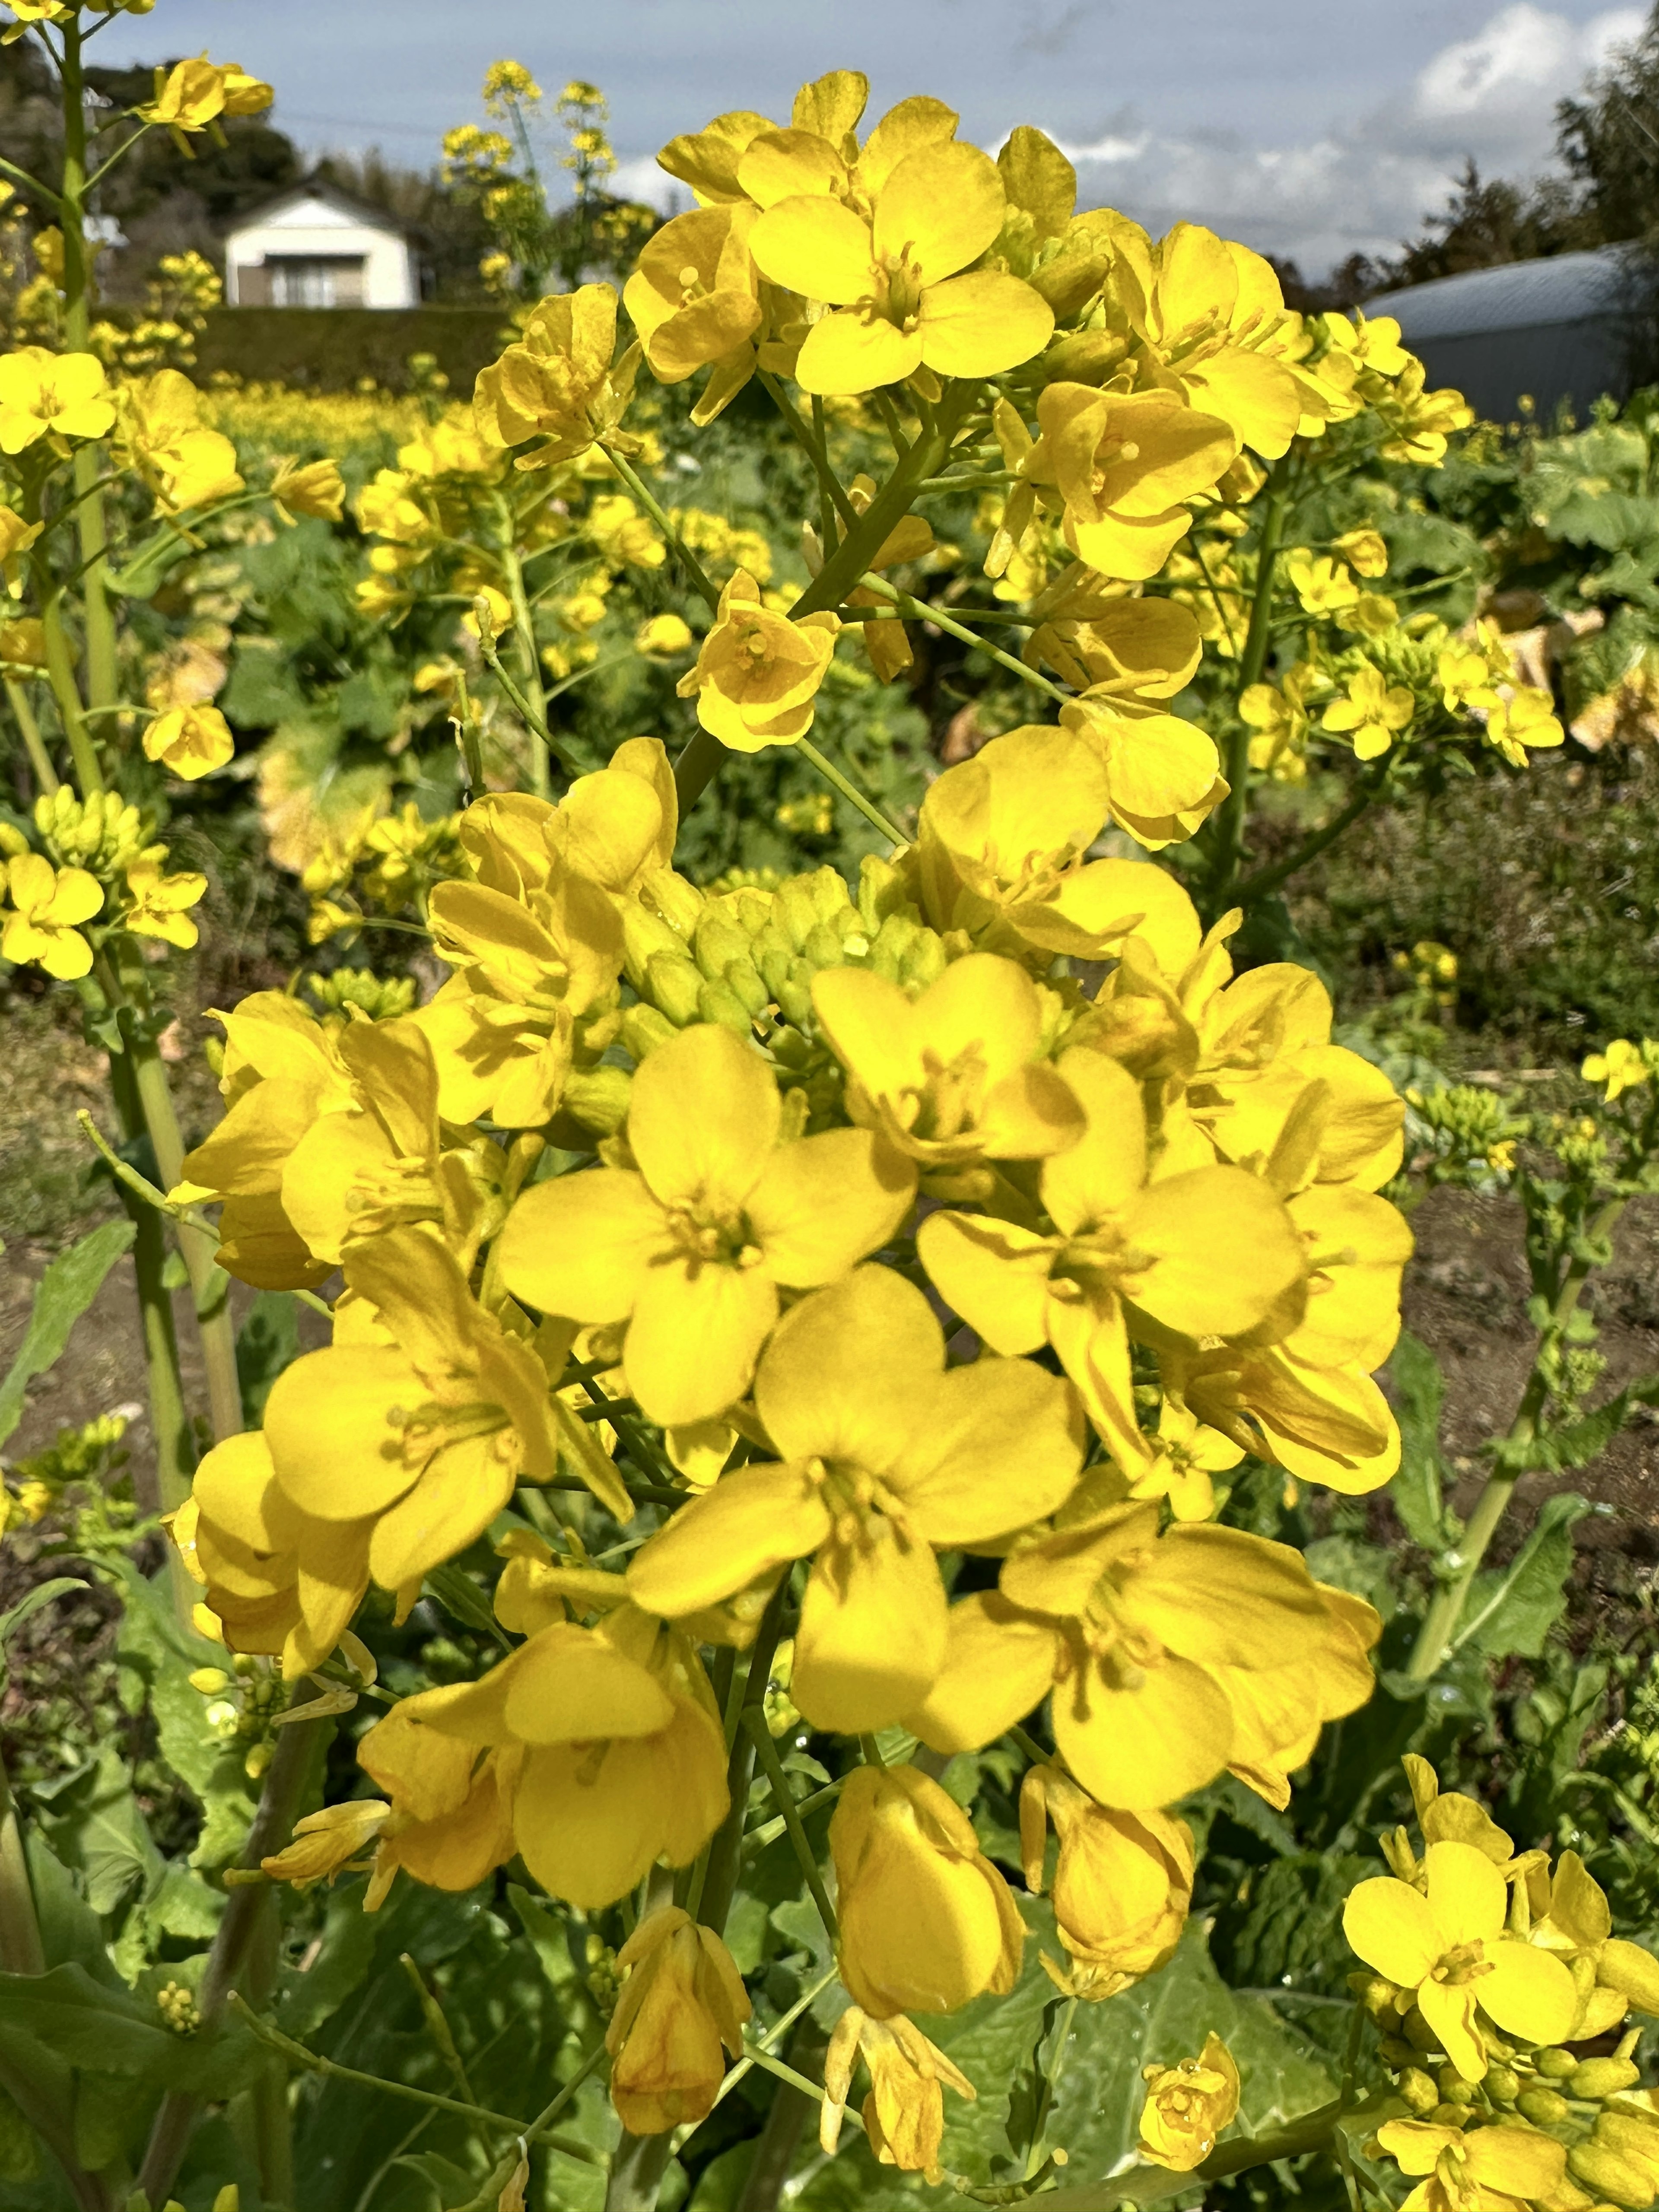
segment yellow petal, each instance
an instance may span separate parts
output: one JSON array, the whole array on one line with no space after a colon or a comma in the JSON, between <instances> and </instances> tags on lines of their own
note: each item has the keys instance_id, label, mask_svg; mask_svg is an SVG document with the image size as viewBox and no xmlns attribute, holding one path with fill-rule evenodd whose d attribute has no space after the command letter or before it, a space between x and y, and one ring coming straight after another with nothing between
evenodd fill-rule
<instances>
[{"instance_id":1,"label":"yellow petal","mask_svg":"<svg viewBox=\"0 0 1659 2212\"><path fill-rule=\"evenodd\" d=\"M398 1589L416 1582L477 1540L511 1499L517 1474L517 1457L503 1457L496 1436L473 1436L447 1445L434 1455L412 1488L377 1522L370 1541L369 1565L374 1581L383 1589Z\"/></svg>"},{"instance_id":2,"label":"yellow petal","mask_svg":"<svg viewBox=\"0 0 1659 2212\"><path fill-rule=\"evenodd\" d=\"M948 1604L932 1550L926 1542L884 1526L878 1541L821 1548L807 1583L796 1637L791 1698L813 1726L850 1735L874 1731L892 1724L924 1695L944 1661Z\"/></svg>"},{"instance_id":3,"label":"yellow petal","mask_svg":"<svg viewBox=\"0 0 1659 2212\"><path fill-rule=\"evenodd\" d=\"M1514 2198L1535 2200L1548 2196L1565 2178L1566 2147L1536 2130L1495 2126L1474 2131L1462 2140L1469 2172L1480 2187Z\"/></svg>"},{"instance_id":4,"label":"yellow petal","mask_svg":"<svg viewBox=\"0 0 1659 2212\"><path fill-rule=\"evenodd\" d=\"M1191 1336L1243 1334L1264 1319L1284 1293L1303 1279L1307 1250L1287 1210L1267 1183L1239 1169L1218 1166L1168 1177L1147 1189L1130 1214L1125 1231L1136 1252L1147 1255L1147 1265L1124 1283L1125 1297L1165 1327Z\"/></svg>"},{"instance_id":5,"label":"yellow petal","mask_svg":"<svg viewBox=\"0 0 1659 2212\"><path fill-rule=\"evenodd\" d=\"M532 1751L526 1759L514 1805L515 1841L532 1875L549 1892L586 1911L598 1910L635 1887L659 1854L659 1796L665 1778L652 1741L616 1739L600 1744L553 1747Z\"/></svg>"},{"instance_id":6,"label":"yellow petal","mask_svg":"<svg viewBox=\"0 0 1659 2212\"><path fill-rule=\"evenodd\" d=\"M646 1668L594 1632L572 1623L558 1623L545 1630L525 1647L506 1684L501 1715L508 1733L519 1741L537 1746L653 1735L668 1724L673 1713L672 1700Z\"/></svg>"},{"instance_id":7,"label":"yellow petal","mask_svg":"<svg viewBox=\"0 0 1659 2212\"><path fill-rule=\"evenodd\" d=\"M1060 1687L1050 1705L1057 1747L1081 1784L1103 1805L1133 1812L1166 1806L1212 1780L1225 1767L1234 1734L1231 1708L1224 1692L1209 1675L1187 1661L1175 1658L1146 1670L1138 1688L1111 1688L1091 1668L1083 1704L1069 1685Z\"/></svg>"},{"instance_id":8,"label":"yellow petal","mask_svg":"<svg viewBox=\"0 0 1659 2212\"><path fill-rule=\"evenodd\" d=\"M746 1215L773 1279L796 1288L814 1287L834 1280L890 1240L911 1208L915 1186L915 1164L873 1133L842 1128L801 1139L775 1149L746 1202Z\"/></svg>"},{"instance_id":9,"label":"yellow petal","mask_svg":"<svg viewBox=\"0 0 1659 2212\"><path fill-rule=\"evenodd\" d=\"M801 1465L768 1463L741 1468L722 1476L703 1497L684 1504L634 1557L628 1569L629 1593L641 1609L671 1618L698 1610L737 1593L773 1567L811 1553L829 1535L830 1522L817 1486Z\"/></svg>"},{"instance_id":10,"label":"yellow petal","mask_svg":"<svg viewBox=\"0 0 1659 2212\"><path fill-rule=\"evenodd\" d=\"M713 1418L746 1394L762 1346L777 1315L777 1288L764 1267L685 1260L676 1255L650 1267L641 1280L623 1349L623 1366L630 1391L652 1421L666 1427Z\"/></svg>"},{"instance_id":11,"label":"yellow petal","mask_svg":"<svg viewBox=\"0 0 1659 2212\"><path fill-rule=\"evenodd\" d=\"M994 270L979 270L930 285L922 296L918 320L922 360L939 375L971 378L995 375L1033 358L1046 344L1054 329L1054 313L1038 292L1016 276Z\"/></svg>"},{"instance_id":12,"label":"yellow petal","mask_svg":"<svg viewBox=\"0 0 1659 2212\"><path fill-rule=\"evenodd\" d=\"M878 191L872 227L876 258L909 260L919 268L923 283L932 289L975 259L994 241L1002 226L1006 204L1002 181L994 162L976 146L953 141L910 155L897 164Z\"/></svg>"},{"instance_id":13,"label":"yellow petal","mask_svg":"<svg viewBox=\"0 0 1659 2212\"><path fill-rule=\"evenodd\" d=\"M847 307L872 289L872 249L870 227L840 201L821 194L805 194L780 201L765 210L750 234L750 252L763 274L774 283L812 299Z\"/></svg>"},{"instance_id":14,"label":"yellow petal","mask_svg":"<svg viewBox=\"0 0 1659 2212\"><path fill-rule=\"evenodd\" d=\"M945 1656L937 1676L921 1700L902 1717L933 1750L953 1753L981 1748L1025 1717L1048 1692L1060 1646L1051 1623L1019 1612L994 1592L974 1595L951 1607Z\"/></svg>"},{"instance_id":15,"label":"yellow petal","mask_svg":"<svg viewBox=\"0 0 1659 2212\"><path fill-rule=\"evenodd\" d=\"M672 1252L662 1208L652 1196L642 1177L630 1171L599 1167L535 1184L519 1198L495 1246L503 1279L514 1294L544 1313L562 1315L588 1323L615 1322L630 1314L651 1265Z\"/></svg>"},{"instance_id":16,"label":"yellow petal","mask_svg":"<svg viewBox=\"0 0 1659 2212\"><path fill-rule=\"evenodd\" d=\"M905 332L882 317L849 309L825 315L810 329L797 361L796 377L803 390L823 397L860 394L905 379L921 365L924 343L919 331Z\"/></svg>"},{"instance_id":17,"label":"yellow petal","mask_svg":"<svg viewBox=\"0 0 1659 2212\"><path fill-rule=\"evenodd\" d=\"M1082 1439L1073 1395L1061 1380L1024 1359L983 1358L941 1376L909 1438L888 1471L887 1482L902 1498L908 1522L940 1550L982 1544L1055 1512L1074 1486L1081 1464Z\"/></svg>"},{"instance_id":18,"label":"yellow petal","mask_svg":"<svg viewBox=\"0 0 1659 2212\"><path fill-rule=\"evenodd\" d=\"M951 139L960 118L943 102L927 95L913 95L900 101L878 121L868 136L859 164L859 179L867 191L878 193L899 163L922 149L938 147Z\"/></svg>"},{"instance_id":19,"label":"yellow petal","mask_svg":"<svg viewBox=\"0 0 1659 2212\"><path fill-rule=\"evenodd\" d=\"M1565 2040L1574 2027L1578 1996L1567 1965L1557 1955L1516 1938L1501 1937L1486 1947L1486 1961L1491 1970L1474 1984L1479 2004L1499 2028L1531 2044L1551 2045Z\"/></svg>"},{"instance_id":20,"label":"yellow petal","mask_svg":"<svg viewBox=\"0 0 1659 2212\"><path fill-rule=\"evenodd\" d=\"M751 142L738 164L738 180L742 190L763 210L796 196L843 195L848 180L846 167L834 146L815 131L793 128L767 131Z\"/></svg>"},{"instance_id":21,"label":"yellow petal","mask_svg":"<svg viewBox=\"0 0 1659 2212\"><path fill-rule=\"evenodd\" d=\"M1428 1978L1419 1985L1417 1993L1419 2008L1451 2063L1466 2080L1479 2081L1484 2077L1487 2065L1486 2051L1475 2021L1476 1990L1474 1984L1453 1984Z\"/></svg>"},{"instance_id":22,"label":"yellow petal","mask_svg":"<svg viewBox=\"0 0 1659 2212\"><path fill-rule=\"evenodd\" d=\"M917 1249L927 1273L946 1303L998 1353L1013 1355L1036 1351L1044 1341L1048 1272L1054 1257L1050 1240L1018 1225L941 1210L929 1215L917 1232Z\"/></svg>"},{"instance_id":23,"label":"yellow petal","mask_svg":"<svg viewBox=\"0 0 1659 2212\"><path fill-rule=\"evenodd\" d=\"M799 1301L778 1325L756 1376L756 1402L767 1431L785 1458L840 1460L878 1472L890 1464L945 1364L944 1335L924 1294L890 1269L868 1264L841 1282Z\"/></svg>"},{"instance_id":24,"label":"yellow petal","mask_svg":"<svg viewBox=\"0 0 1659 2212\"><path fill-rule=\"evenodd\" d=\"M404 1355L394 1349L328 1347L303 1356L279 1376L265 1407L264 1430L279 1481L288 1498L303 1511L325 1520L355 1519L385 1510L412 1486L416 1470L404 1462L387 1414L399 1407L413 1412L429 1395Z\"/></svg>"},{"instance_id":25,"label":"yellow petal","mask_svg":"<svg viewBox=\"0 0 1659 2212\"><path fill-rule=\"evenodd\" d=\"M1493 1942L1504 1927L1508 1899L1507 1885L1491 1859L1470 1844L1453 1841L1431 1844L1425 1853L1428 1903L1440 1936L1443 1954L1470 1942Z\"/></svg>"},{"instance_id":26,"label":"yellow petal","mask_svg":"<svg viewBox=\"0 0 1659 2212\"><path fill-rule=\"evenodd\" d=\"M1077 1047L1062 1055L1058 1071L1075 1097L1086 1121L1083 1135L1071 1149L1046 1162L1042 1176L1042 1202L1063 1235L1121 1219L1139 1198L1146 1171L1145 1115L1139 1085L1118 1062L1100 1053Z\"/></svg>"},{"instance_id":27,"label":"yellow petal","mask_svg":"<svg viewBox=\"0 0 1659 2212\"><path fill-rule=\"evenodd\" d=\"M696 1024L651 1054L634 1073L627 1126L629 1146L653 1194L665 1207L690 1206L708 1214L736 1213L753 1188L776 1145L781 1110L775 1079L760 1054L720 1024Z\"/></svg>"},{"instance_id":28,"label":"yellow petal","mask_svg":"<svg viewBox=\"0 0 1659 2212\"><path fill-rule=\"evenodd\" d=\"M1425 1981L1441 1954L1439 1937L1425 1897L1406 1883L1389 1875L1361 1881L1348 1895L1344 1910L1344 1931L1350 1947L1364 1962L1401 1987L1414 1989Z\"/></svg>"},{"instance_id":29,"label":"yellow petal","mask_svg":"<svg viewBox=\"0 0 1659 2212\"><path fill-rule=\"evenodd\" d=\"M1323 1602L1299 1552L1244 1532L1211 1524L1171 1528L1129 1574L1121 1600L1133 1620L1146 1626L1168 1648L1206 1664L1264 1668L1285 1663L1287 1641L1324 1620Z\"/></svg>"}]
</instances>

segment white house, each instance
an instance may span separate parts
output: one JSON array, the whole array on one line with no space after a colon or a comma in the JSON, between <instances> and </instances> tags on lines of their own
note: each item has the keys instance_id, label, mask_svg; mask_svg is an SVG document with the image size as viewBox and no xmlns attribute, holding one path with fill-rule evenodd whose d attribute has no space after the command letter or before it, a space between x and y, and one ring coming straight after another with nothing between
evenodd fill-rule
<instances>
[{"instance_id":1,"label":"white house","mask_svg":"<svg viewBox=\"0 0 1659 2212\"><path fill-rule=\"evenodd\" d=\"M362 206L325 183L302 185L257 210L228 234L226 240L225 300L229 306L403 308L418 304L420 295L417 264L407 235L386 215Z\"/></svg>"}]
</instances>

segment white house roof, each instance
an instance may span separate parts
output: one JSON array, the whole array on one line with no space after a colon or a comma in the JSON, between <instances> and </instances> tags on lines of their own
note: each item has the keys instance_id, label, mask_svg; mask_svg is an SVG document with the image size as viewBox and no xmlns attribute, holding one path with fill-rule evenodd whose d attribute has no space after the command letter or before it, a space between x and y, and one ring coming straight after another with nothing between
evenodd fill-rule
<instances>
[{"instance_id":1,"label":"white house roof","mask_svg":"<svg viewBox=\"0 0 1659 2212\"><path fill-rule=\"evenodd\" d=\"M1632 269L1626 248L1610 246L1462 273L1378 295L1364 302L1365 314L1395 316L1407 343L1567 324L1629 312Z\"/></svg>"},{"instance_id":2,"label":"white house roof","mask_svg":"<svg viewBox=\"0 0 1659 2212\"><path fill-rule=\"evenodd\" d=\"M400 239L408 237L406 228L382 210L371 208L324 182L302 185L245 212L227 234L232 240L249 232L293 228L312 232L333 228L358 231L368 229Z\"/></svg>"}]
</instances>

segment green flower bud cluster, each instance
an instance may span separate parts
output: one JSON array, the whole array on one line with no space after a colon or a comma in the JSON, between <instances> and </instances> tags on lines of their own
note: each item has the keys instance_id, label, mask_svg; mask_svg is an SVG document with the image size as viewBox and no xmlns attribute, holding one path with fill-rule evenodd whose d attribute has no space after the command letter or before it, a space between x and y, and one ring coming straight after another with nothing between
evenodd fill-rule
<instances>
[{"instance_id":1,"label":"green flower bud cluster","mask_svg":"<svg viewBox=\"0 0 1659 2212\"><path fill-rule=\"evenodd\" d=\"M1419 1151L1427 1150L1434 1156L1427 1169L1431 1182L1484 1182L1492 1173L1506 1173L1512 1167L1515 1146L1531 1135L1529 1119L1516 1115L1503 1098L1490 1090L1467 1085L1442 1085L1427 1091L1408 1091L1405 1096L1413 1118L1412 1133Z\"/></svg>"},{"instance_id":2,"label":"green flower bud cluster","mask_svg":"<svg viewBox=\"0 0 1659 2212\"><path fill-rule=\"evenodd\" d=\"M200 2015L192 1993L183 1985L169 1980L156 1992L155 2003L167 2027L176 2035L187 2036L194 2033L200 2025Z\"/></svg>"},{"instance_id":3,"label":"green flower bud cluster","mask_svg":"<svg viewBox=\"0 0 1659 2212\"><path fill-rule=\"evenodd\" d=\"M416 1002L416 984L408 977L380 978L367 969L342 968L327 975L311 974L305 978L305 988L324 1013L344 1016L353 1010L374 1021L392 1020L410 1012Z\"/></svg>"},{"instance_id":4,"label":"green flower bud cluster","mask_svg":"<svg viewBox=\"0 0 1659 2212\"><path fill-rule=\"evenodd\" d=\"M106 884L122 880L127 868L141 860L165 867L168 854L165 844L154 842L155 817L123 799L118 793L108 792L82 802L67 785L37 799L33 820L46 854L57 866L82 867Z\"/></svg>"}]
</instances>

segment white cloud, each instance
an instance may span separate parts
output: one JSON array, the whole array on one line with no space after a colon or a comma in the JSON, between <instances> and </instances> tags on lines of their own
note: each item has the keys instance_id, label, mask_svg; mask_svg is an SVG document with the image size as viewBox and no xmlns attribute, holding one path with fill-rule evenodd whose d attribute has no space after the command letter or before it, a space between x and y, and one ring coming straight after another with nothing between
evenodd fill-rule
<instances>
[{"instance_id":1,"label":"white cloud","mask_svg":"<svg viewBox=\"0 0 1659 2212\"><path fill-rule=\"evenodd\" d=\"M1611 9L1583 23L1518 0L1498 9L1474 35L1442 47L1410 82L1343 128L1304 143L1267 147L1139 131L1132 116L1117 116L1097 139L1065 147L1079 167L1081 192L1107 198L1157 232L1183 216L1230 232L1265 251L1292 258L1313 275L1356 252L1389 253L1445 200L1465 158L1473 155L1486 174L1525 175L1547 166L1553 150L1555 104L1640 33L1646 18L1639 8Z\"/></svg>"}]
</instances>

